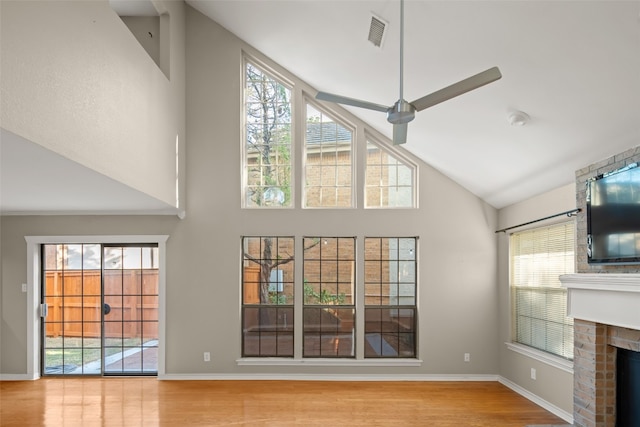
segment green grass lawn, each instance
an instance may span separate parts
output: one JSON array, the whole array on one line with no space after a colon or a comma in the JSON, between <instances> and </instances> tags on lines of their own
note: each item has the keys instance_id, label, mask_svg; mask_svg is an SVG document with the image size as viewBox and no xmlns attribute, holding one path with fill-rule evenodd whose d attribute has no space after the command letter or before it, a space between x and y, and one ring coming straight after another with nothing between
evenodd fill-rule
<instances>
[{"instance_id":1,"label":"green grass lawn","mask_svg":"<svg viewBox=\"0 0 640 427\"><path fill-rule=\"evenodd\" d=\"M81 366L88 363L101 360L102 355L101 342L100 338L61 337L47 337L45 341L45 368L66 365L70 365ZM107 338L105 341L105 357L121 352L130 348L139 347L143 344L140 338L127 338L121 339Z\"/></svg>"}]
</instances>

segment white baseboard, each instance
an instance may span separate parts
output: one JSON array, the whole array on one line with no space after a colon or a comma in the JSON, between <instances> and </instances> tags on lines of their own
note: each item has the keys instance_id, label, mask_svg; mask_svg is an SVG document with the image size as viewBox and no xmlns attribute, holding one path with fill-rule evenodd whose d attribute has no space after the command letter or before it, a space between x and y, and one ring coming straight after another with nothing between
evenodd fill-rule
<instances>
[{"instance_id":1,"label":"white baseboard","mask_svg":"<svg viewBox=\"0 0 640 427\"><path fill-rule=\"evenodd\" d=\"M498 381L502 384L531 401L557 416L561 418L568 423L571 424L573 423L573 414L569 413L554 405L541 398L509 380L503 377L499 377Z\"/></svg>"},{"instance_id":2,"label":"white baseboard","mask_svg":"<svg viewBox=\"0 0 640 427\"><path fill-rule=\"evenodd\" d=\"M496 375L417 375L413 374L401 375L396 374L386 375L322 374L239 374L166 374L157 376L159 380L266 380L311 381L315 380L322 381L459 381L498 381L499 377Z\"/></svg>"},{"instance_id":3,"label":"white baseboard","mask_svg":"<svg viewBox=\"0 0 640 427\"><path fill-rule=\"evenodd\" d=\"M0 381L31 381L39 379L39 377L37 377L27 374L4 374L0 373Z\"/></svg>"}]
</instances>

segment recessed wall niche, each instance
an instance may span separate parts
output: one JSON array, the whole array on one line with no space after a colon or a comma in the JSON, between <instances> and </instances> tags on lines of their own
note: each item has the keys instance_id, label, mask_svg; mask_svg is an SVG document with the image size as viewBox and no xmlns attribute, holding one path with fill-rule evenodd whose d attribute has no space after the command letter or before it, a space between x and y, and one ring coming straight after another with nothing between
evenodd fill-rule
<instances>
[{"instance_id":1,"label":"recessed wall niche","mask_svg":"<svg viewBox=\"0 0 640 427\"><path fill-rule=\"evenodd\" d=\"M146 52L168 79L170 78L169 55L169 22L170 18L168 13L160 13L152 2L148 0L134 1L110 0L109 3L111 7L117 14Z\"/></svg>"}]
</instances>

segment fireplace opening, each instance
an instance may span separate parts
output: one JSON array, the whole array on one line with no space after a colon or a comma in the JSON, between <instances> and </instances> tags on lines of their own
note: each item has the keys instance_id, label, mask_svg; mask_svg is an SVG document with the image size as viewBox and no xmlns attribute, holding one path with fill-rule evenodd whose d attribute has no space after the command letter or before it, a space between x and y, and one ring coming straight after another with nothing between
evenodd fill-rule
<instances>
[{"instance_id":1,"label":"fireplace opening","mask_svg":"<svg viewBox=\"0 0 640 427\"><path fill-rule=\"evenodd\" d=\"M616 427L640 427L640 352L617 348L616 389Z\"/></svg>"}]
</instances>

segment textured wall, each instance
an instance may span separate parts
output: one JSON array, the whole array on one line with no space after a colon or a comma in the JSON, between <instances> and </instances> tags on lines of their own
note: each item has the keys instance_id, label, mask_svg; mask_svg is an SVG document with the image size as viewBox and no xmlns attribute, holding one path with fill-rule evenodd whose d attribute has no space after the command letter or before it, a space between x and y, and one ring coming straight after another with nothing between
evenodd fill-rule
<instances>
[{"instance_id":1,"label":"textured wall","mask_svg":"<svg viewBox=\"0 0 640 427\"><path fill-rule=\"evenodd\" d=\"M172 206L176 205L176 142L185 143L185 39L184 3L174 1L156 2L167 7L170 20L171 80L167 78L106 1L2 1L0 44L2 53L0 88L2 92L0 114L3 129L11 132ZM184 158L184 146L180 153Z\"/></svg>"}]
</instances>

